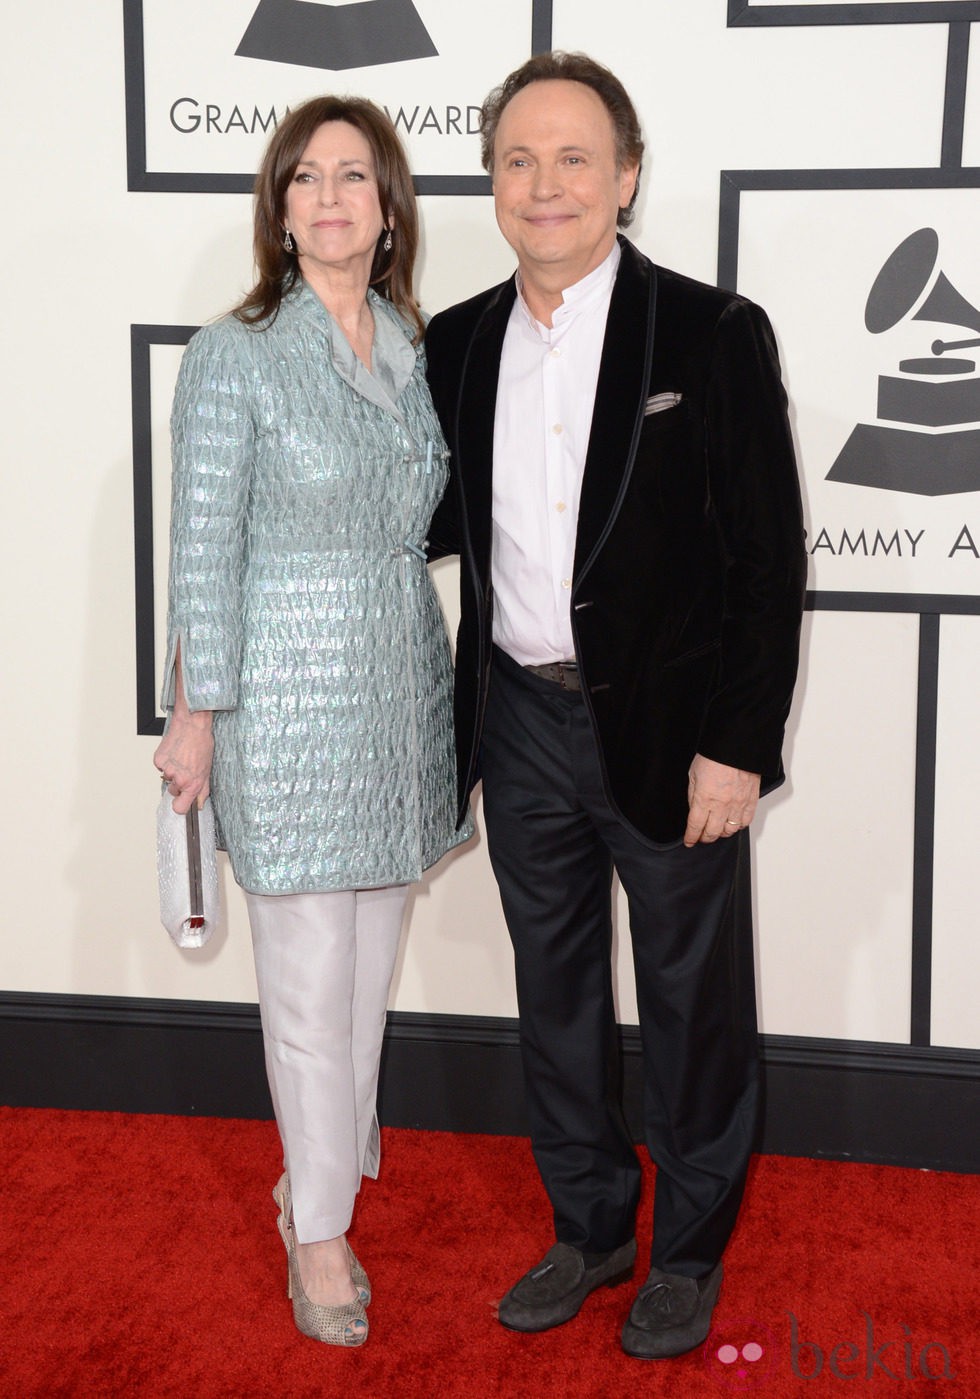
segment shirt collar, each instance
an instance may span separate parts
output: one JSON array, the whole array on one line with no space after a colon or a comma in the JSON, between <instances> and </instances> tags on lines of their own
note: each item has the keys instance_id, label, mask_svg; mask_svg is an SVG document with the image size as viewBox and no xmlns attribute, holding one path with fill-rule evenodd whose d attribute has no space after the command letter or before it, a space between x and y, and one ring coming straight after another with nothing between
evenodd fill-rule
<instances>
[{"instance_id":1,"label":"shirt collar","mask_svg":"<svg viewBox=\"0 0 980 1399\"><path fill-rule=\"evenodd\" d=\"M540 337L551 338L551 332L565 325L582 312L591 309L596 303L609 298L621 258L621 249L617 238L608 256L588 275L570 287L563 290L561 304L552 315L553 328L546 327L534 317L525 299L520 271L516 273L515 280L518 300L526 322Z\"/></svg>"},{"instance_id":2,"label":"shirt collar","mask_svg":"<svg viewBox=\"0 0 980 1399\"><path fill-rule=\"evenodd\" d=\"M390 303L370 287L367 292L367 300L372 309L375 325L372 352L373 371L368 371L358 358L337 322L304 279L300 278L282 302L283 307L289 306L295 314L311 319L326 336L333 366L340 377L364 397L400 417L397 401L414 375L419 351L411 343L409 327Z\"/></svg>"}]
</instances>

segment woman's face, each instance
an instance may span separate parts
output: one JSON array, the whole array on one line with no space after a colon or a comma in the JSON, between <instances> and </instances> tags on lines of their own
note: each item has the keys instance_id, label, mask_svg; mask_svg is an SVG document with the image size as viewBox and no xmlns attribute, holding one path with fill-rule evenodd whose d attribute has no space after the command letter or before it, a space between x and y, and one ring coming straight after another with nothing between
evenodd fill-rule
<instances>
[{"instance_id":1,"label":"woman's face","mask_svg":"<svg viewBox=\"0 0 980 1399\"><path fill-rule=\"evenodd\" d=\"M368 280L377 243L384 228L377 179L371 147L363 132L343 120L322 123L311 136L287 189L284 221L295 242L303 275L340 273Z\"/></svg>"}]
</instances>

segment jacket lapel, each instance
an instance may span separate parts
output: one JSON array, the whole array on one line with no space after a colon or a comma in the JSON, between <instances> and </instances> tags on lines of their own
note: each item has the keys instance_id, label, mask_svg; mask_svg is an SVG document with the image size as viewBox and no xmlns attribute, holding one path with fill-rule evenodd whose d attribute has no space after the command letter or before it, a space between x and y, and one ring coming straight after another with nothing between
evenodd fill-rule
<instances>
[{"instance_id":1,"label":"jacket lapel","mask_svg":"<svg viewBox=\"0 0 980 1399\"><path fill-rule=\"evenodd\" d=\"M622 254L611 298L596 390L595 402L580 499L574 575L576 588L588 570L613 523L628 484L639 438L652 363L656 301L656 268L627 241L620 238Z\"/></svg>"},{"instance_id":2,"label":"jacket lapel","mask_svg":"<svg viewBox=\"0 0 980 1399\"><path fill-rule=\"evenodd\" d=\"M492 482L494 422L502 347L510 312L516 296L515 282L513 278L493 291L473 333L463 367L457 416L459 461L463 464L461 481L467 529L474 558L484 585L489 581L492 528Z\"/></svg>"}]
</instances>

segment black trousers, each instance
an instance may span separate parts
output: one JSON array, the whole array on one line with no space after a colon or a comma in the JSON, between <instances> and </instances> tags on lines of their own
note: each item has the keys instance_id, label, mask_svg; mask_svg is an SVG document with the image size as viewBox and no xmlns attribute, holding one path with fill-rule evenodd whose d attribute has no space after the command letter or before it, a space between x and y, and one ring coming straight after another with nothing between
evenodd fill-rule
<instances>
[{"instance_id":1,"label":"black trousers","mask_svg":"<svg viewBox=\"0 0 980 1399\"><path fill-rule=\"evenodd\" d=\"M534 1156L554 1210L556 1239L590 1253L614 1249L634 1235L641 1172L622 1113L611 966L613 868L627 894L643 1056L645 1142L657 1167L652 1267L697 1278L714 1268L731 1234L742 1196L757 1114L758 1054L747 833L692 848L652 846L627 827L605 800L595 742L582 696L531 674L496 649L481 752L485 819L490 855L515 953L521 1044Z\"/></svg>"}]
</instances>

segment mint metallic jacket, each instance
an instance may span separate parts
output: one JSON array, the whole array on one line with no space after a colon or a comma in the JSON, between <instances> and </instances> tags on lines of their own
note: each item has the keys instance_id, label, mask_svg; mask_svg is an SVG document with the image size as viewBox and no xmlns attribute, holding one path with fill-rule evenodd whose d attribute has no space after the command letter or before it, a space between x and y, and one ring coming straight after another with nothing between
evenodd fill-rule
<instances>
[{"instance_id":1,"label":"mint metallic jacket","mask_svg":"<svg viewBox=\"0 0 980 1399\"><path fill-rule=\"evenodd\" d=\"M447 451L426 387L424 351L411 346L411 331L387 301L369 292L375 323L372 373L365 369L316 295L302 282L284 300L277 318L256 330L229 316L195 333L182 359L172 415L173 484L167 657L161 703L170 710L175 702L175 653L179 641L184 689L190 710L215 710L212 796L220 837L239 883L251 893L293 893L371 887L411 881L473 832L469 821L456 830L450 655L442 613L425 563L425 535L447 477Z\"/></svg>"}]
</instances>

